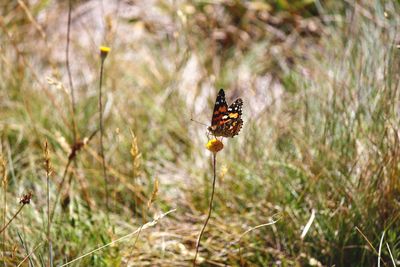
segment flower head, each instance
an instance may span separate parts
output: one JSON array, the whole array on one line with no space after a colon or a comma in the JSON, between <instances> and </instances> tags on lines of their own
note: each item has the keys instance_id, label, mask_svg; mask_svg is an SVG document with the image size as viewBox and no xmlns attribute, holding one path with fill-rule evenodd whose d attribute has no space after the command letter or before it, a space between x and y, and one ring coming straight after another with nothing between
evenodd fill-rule
<instances>
[{"instance_id":1,"label":"flower head","mask_svg":"<svg viewBox=\"0 0 400 267\"><path fill-rule=\"evenodd\" d=\"M211 151L211 152L216 153L223 149L223 144L220 140L216 139L211 139L211 141L210 139L206 145L206 148Z\"/></svg>"},{"instance_id":2,"label":"flower head","mask_svg":"<svg viewBox=\"0 0 400 267\"><path fill-rule=\"evenodd\" d=\"M110 47L104 46L100 46L100 55L102 60L104 60L107 56L111 49Z\"/></svg>"},{"instance_id":3,"label":"flower head","mask_svg":"<svg viewBox=\"0 0 400 267\"><path fill-rule=\"evenodd\" d=\"M29 204L30 204L31 199L33 194L31 193L33 192L28 192L27 194L23 195L21 199L20 198L20 203L24 205Z\"/></svg>"}]
</instances>

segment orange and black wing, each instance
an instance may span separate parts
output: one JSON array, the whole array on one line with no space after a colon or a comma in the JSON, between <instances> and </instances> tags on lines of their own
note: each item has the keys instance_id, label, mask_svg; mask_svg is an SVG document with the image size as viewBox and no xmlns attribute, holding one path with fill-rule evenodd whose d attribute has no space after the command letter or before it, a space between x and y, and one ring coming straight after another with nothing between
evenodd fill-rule
<instances>
[{"instance_id":1,"label":"orange and black wing","mask_svg":"<svg viewBox=\"0 0 400 267\"><path fill-rule=\"evenodd\" d=\"M214 107L211 123L211 127L217 127L222 124L223 124L223 117L227 114L228 110L228 106L225 99L225 94L223 89L220 89L219 93L218 93Z\"/></svg>"},{"instance_id":2,"label":"orange and black wing","mask_svg":"<svg viewBox=\"0 0 400 267\"><path fill-rule=\"evenodd\" d=\"M225 99L225 95L223 89L221 89L218 94L214 108L211 125L208 129L214 136L233 137L238 134L241 129L243 124L243 120L241 119L243 102L240 98L238 99L228 107Z\"/></svg>"},{"instance_id":3,"label":"orange and black wing","mask_svg":"<svg viewBox=\"0 0 400 267\"><path fill-rule=\"evenodd\" d=\"M233 103L228 107L227 115L223 118L225 125L224 130L226 138L227 137L233 137L238 134L241 129L243 125L243 120L241 119L242 113L242 109L243 103L242 99L239 98Z\"/></svg>"}]
</instances>

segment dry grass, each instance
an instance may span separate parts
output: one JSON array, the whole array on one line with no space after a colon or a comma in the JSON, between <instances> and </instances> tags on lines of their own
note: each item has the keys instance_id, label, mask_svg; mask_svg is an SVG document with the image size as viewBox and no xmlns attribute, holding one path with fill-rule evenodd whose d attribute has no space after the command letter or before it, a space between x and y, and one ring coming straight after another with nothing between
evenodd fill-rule
<instances>
[{"instance_id":1,"label":"dry grass","mask_svg":"<svg viewBox=\"0 0 400 267\"><path fill-rule=\"evenodd\" d=\"M179 2L155 1L74 1L54 2L38 1L12 1L0 4L0 145L2 184L2 261L8 266L48 266L49 242L51 236L54 266L62 265L98 248L102 248L75 262L70 266L189 266L193 260L198 234L205 220L211 192L212 166L211 157L204 147L207 140L206 127L192 122L191 118L208 124L217 89L224 87L230 101L239 96L244 100L244 126L239 136L225 141L225 149L219 153L213 213L202 238L198 261L203 266L377 266L399 265L400 251L399 84L399 7L396 1L327 2L299 1L289 6L282 1L267 5L257 1ZM106 164L102 165L98 114L98 90L100 61L98 49L104 43L112 48L104 65L103 96L103 139ZM31 191L33 195L32 202L13 217L20 206L18 197ZM177 210L144 232L142 226L173 208ZM53 175L49 176L43 166L44 140L48 140L47 162L51 162ZM109 213L106 206L102 166L106 166L109 197ZM69 3L72 4L69 51L66 52ZM127 242L114 242L131 233L138 233Z\"/></svg>"}]
</instances>

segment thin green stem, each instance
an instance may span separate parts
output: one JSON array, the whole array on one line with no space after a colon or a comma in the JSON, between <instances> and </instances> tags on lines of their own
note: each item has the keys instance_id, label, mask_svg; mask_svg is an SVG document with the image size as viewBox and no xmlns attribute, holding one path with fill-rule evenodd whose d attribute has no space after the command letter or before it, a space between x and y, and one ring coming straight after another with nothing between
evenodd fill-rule
<instances>
[{"instance_id":1,"label":"thin green stem","mask_svg":"<svg viewBox=\"0 0 400 267\"><path fill-rule=\"evenodd\" d=\"M19 267L28 259L30 259L30 256L43 244L40 242L25 258L16 266Z\"/></svg>"},{"instance_id":2,"label":"thin green stem","mask_svg":"<svg viewBox=\"0 0 400 267\"><path fill-rule=\"evenodd\" d=\"M244 266L244 262L242 257L241 240L243 237L243 236L252 231L260 228L263 227L272 225L279 221L280 218L277 219L271 222L258 225L247 230L242 234L240 236L237 242L239 242L239 254L240 262L241 266Z\"/></svg>"},{"instance_id":3,"label":"thin green stem","mask_svg":"<svg viewBox=\"0 0 400 267\"><path fill-rule=\"evenodd\" d=\"M7 204L7 181L6 177L5 170L3 170L4 172L3 182L4 196L4 204L3 221L3 226L5 230L6 224ZM8 266L6 264L5 258L6 254L6 233L4 230L3 235L3 254L4 266ZM5 163L3 167L5 168Z\"/></svg>"},{"instance_id":4,"label":"thin green stem","mask_svg":"<svg viewBox=\"0 0 400 267\"><path fill-rule=\"evenodd\" d=\"M211 197L209 205L208 215L204 224L199 235L196 245L196 250L195 255L193 261L193 266L195 267L196 265L196 261L198 253L198 251L200 246L201 238L204 232L209 220L211 216L213 205L213 201L215 189L216 177L216 153L213 153L213 180Z\"/></svg>"},{"instance_id":5,"label":"thin green stem","mask_svg":"<svg viewBox=\"0 0 400 267\"><path fill-rule=\"evenodd\" d=\"M46 179L47 211L47 217L48 221L47 222L47 231L48 251L47 267L51 267L53 266L52 253L52 244L50 230L51 230L51 226L50 205L50 182L51 168L50 157L49 148L47 140L46 140L44 144L44 163L46 175Z\"/></svg>"},{"instance_id":6,"label":"thin green stem","mask_svg":"<svg viewBox=\"0 0 400 267\"><path fill-rule=\"evenodd\" d=\"M21 212L22 208L27 204L22 204L18 210L8 222L8 223L3 226L0 230L0 233L2 233L10 224L18 215Z\"/></svg>"},{"instance_id":7,"label":"thin green stem","mask_svg":"<svg viewBox=\"0 0 400 267\"><path fill-rule=\"evenodd\" d=\"M48 266L53 266L52 251L52 243L50 231L51 227L51 223L50 200L50 175L49 170L46 170L47 189L47 217L48 221L47 226L47 230L48 248Z\"/></svg>"},{"instance_id":8,"label":"thin green stem","mask_svg":"<svg viewBox=\"0 0 400 267\"><path fill-rule=\"evenodd\" d=\"M102 84L103 76L104 62L104 58L102 58L101 63L100 73L99 94L99 115L100 135L100 155L102 159L103 173L104 183L104 187L106 195L106 199L107 217L109 216L109 199L108 180L104 152L103 137L104 133L103 124L103 115L102 94Z\"/></svg>"},{"instance_id":9,"label":"thin green stem","mask_svg":"<svg viewBox=\"0 0 400 267\"><path fill-rule=\"evenodd\" d=\"M159 220L160 220L169 214L176 211L176 209L174 209L162 214L154 219L154 220L143 225L138 229L133 232L130 233L110 242L93 250L66 263L58 267L62 267L67 266L77 261L94 253L121 241L131 237L141 231L153 226L157 224Z\"/></svg>"},{"instance_id":10,"label":"thin green stem","mask_svg":"<svg viewBox=\"0 0 400 267\"><path fill-rule=\"evenodd\" d=\"M75 160L79 152L83 146L82 147L78 147L74 146L69 156L68 155L68 160L66 165L64 169L63 175L61 181L58 186L57 191L56 198L54 202L53 207L51 212L50 221L53 221L54 216L56 208L58 204L62 189L64 185L66 176L68 173L69 168L73 160ZM98 131L99 130L95 130L89 137L87 141L88 144Z\"/></svg>"},{"instance_id":11,"label":"thin green stem","mask_svg":"<svg viewBox=\"0 0 400 267\"><path fill-rule=\"evenodd\" d=\"M68 172L69 167L72 162L72 159L69 158L65 168L64 169L63 175L57 191L56 198L54 202L53 208L51 212L50 219L50 221L52 221L54 216L56 207L57 207L58 203L65 180L66 176Z\"/></svg>"},{"instance_id":12,"label":"thin green stem","mask_svg":"<svg viewBox=\"0 0 400 267\"><path fill-rule=\"evenodd\" d=\"M74 89L71 71L70 66L69 58L70 38L71 19L72 7L72 1L70 0L68 2L68 15L67 30L67 34L66 55L66 64L69 83L71 99L72 119L71 117L73 132L73 144L75 144L77 140L77 129L75 119L76 109L75 98Z\"/></svg>"}]
</instances>

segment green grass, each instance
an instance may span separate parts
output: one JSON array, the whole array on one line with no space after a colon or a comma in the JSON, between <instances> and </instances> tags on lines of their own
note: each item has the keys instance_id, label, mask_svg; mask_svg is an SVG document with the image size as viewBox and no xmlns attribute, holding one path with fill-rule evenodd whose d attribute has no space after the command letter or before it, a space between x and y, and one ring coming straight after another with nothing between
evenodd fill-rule
<instances>
[{"instance_id":1,"label":"green grass","mask_svg":"<svg viewBox=\"0 0 400 267\"><path fill-rule=\"evenodd\" d=\"M217 182L213 214L202 239L199 257L202 266L377 266L379 242L384 231L381 266L393 266L388 245L398 266L400 257L400 220L399 55L397 31L400 10L397 1L361 1L359 5L302 1L288 7L286 1L278 1L265 5L200 1L192 5L188 0L174 5L161 1L150 7L137 6L142 13L135 15L122 3L118 12L113 4L104 4L104 14L98 12L102 7L74 0L70 63L75 87L77 128L80 141L98 129L98 85L100 61L98 49L103 39L112 49L105 62L104 95L104 145L110 183L110 219L108 223L98 133L78 153L69 170L51 226L54 266L58 266L136 230L159 214L176 209L153 226L141 232L136 244L134 237L101 250L77 262L73 266L191 266L197 236L205 219L211 193L212 171L211 156L204 146L207 142L206 127L190 121L191 117L208 124L218 88L224 87L229 102L238 96L244 99L244 127L237 137L224 141L225 148L217 156ZM46 266L48 257L47 234L46 177L43 154L44 142L48 139L53 173L50 179L50 204L54 205L73 139L69 91L65 60L67 3L59 4L40 1L27 6L29 13L16 4L0 5L0 154L6 162L7 190L7 222L19 208L19 197L31 190L34 197L0 237L1 259L8 266L17 265L41 242L23 266ZM300 236L311 215L311 210L316 210L316 217L303 241ZM278 217L278 223L250 231L238 242L238 238L251 227L270 222ZM156 179L160 182L154 204L149 206ZM105 15L107 33L99 24L98 14ZM4 190L3 183L0 192L3 226ZM46 34L45 38L40 35L39 25ZM131 147L139 149L132 155Z\"/></svg>"}]
</instances>

